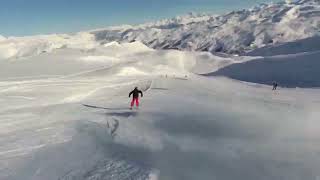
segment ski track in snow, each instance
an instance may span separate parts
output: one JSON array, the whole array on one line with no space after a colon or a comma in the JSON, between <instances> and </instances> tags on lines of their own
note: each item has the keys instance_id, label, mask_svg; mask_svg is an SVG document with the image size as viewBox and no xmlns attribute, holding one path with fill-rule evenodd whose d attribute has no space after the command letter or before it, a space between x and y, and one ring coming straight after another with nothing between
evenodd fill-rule
<instances>
[{"instance_id":1,"label":"ski track in snow","mask_svg":"<svg viewBox=\"0 0 320 180\"><path fill-rule=\"evenodd\" d=\"M261 173L274 174L275 180L279 177L297 177L306 173L311 173L309 177L316 175L316 171L306 169L305 173L296 165L283 165L282 171L273 169L274 163L280 165L295 156L302 158L294 161L307 163L312 160L307 155L297 156L304 151L309 152L315 152L318 147L306 142L303 149L289 150L300 144L299 137L307 141L312 140L313 135L309 135L299 129L304 129L298 121L299 113L308 112L308 94L301 91L283 89L277 93L270 92L269 87L251 87L244 84L223 79L207 78L192 76L188 80L160 77L154 77L149 82L144 80L136 80L130 83L122 83L102 86L98 90L95 83L74 83L78 87L93 87L86 93L79 93L90 95L73 101L55 103L40 107L33 105L28 107L43 120L51 121L55 118L59 118L58 124L70 121L65 127L59 126L65 130L45 144L37 143L33 146L27 145L31 136L35 142L40 137L45 137L58 129L44 124L37 127L34 136L23 133L24 129L11 132L8 136L14 133L20 141L25 143L19 148L4 150L0 152L0 159L14 163L23 164L17 166L23 173L4 176L3 179L93 179L181 179L192 179L196 178L209 179L215 176L223 179L233 177L226 172L217 169L231 167L236 174L251 178L258 177ZM128 107L126 95L129 89L140 82L149 83L145 96L142 100L142 107L138 110L131 111L127 108L112 110L117 107ZM299 128L293 128L292 132L281 133L272 122L264 121L263 115L253 115L265 111L270 111L269 117L279 116L288 123L292 121L298 123ZM114 141L108 131L105 119L119 118L119 126ZM229 111L234 113L238 122L234 125L228 124L231 119L227 116L223 118L223 111ZM88 104L100 105L107 109L89 108L82 108L79 102L88 102ZM210 117L216 116L225 119L211 128ZM48 162L48 158L70 156L68 152L78 154L64 160L60 158L52 163ZM262 117L263 127L259 122L249 121L251 115ZM64 87L47 81L42 87ZM12 121L16 121L18 128L20 123L8 109L6 114L10 115ZM241 161L247 162L248 169L238 169ZM258 145L255 139L262 139L267 145ZM255 173L245 175L241 173L245 173L255 167ZM202 155L211 155L213 159L204 160ZM47 96L43 93L32 101L41 101L41 96ZM238 102L245 101L247 112ZM283 125L278 119L276 124L282 128L289 125ZM273 155L285 156L278 160L273 159ZM255 110L249 110L251 105L257 103ZM115 86L119 88L114 93L109 91ZM265 164L265 170L259 169L260 164ZM289 176L286 171L290 172L296 170L295 174ZM281 109L295 114L286 115ZM193 167L197 166L192 174L188 173ZM273 132L267 137L265 130ZM66 94L61 99L73 97ZM300 98L306 98L306 102L298 101ZM30 122L44 121L38 118ZM63 168L57 168L60 163L64 164ZM269 164L265 158L275 162ZM226 163L230 161L235 161L234 165ZM73 88L70 84L63 89ZM217 127L226 128L220 131ZM169 170L177 168L173 173ZM12 109L13 113L20 111ZM291 121L285 120L291 116ZM315 160L309 163L319 163ZM246 153L252 154L247 158ZM283 130L290 131L290 127ZM40 85L34 82L35 87ZM289 151L284 154L280 151ZM313 91L319 96L317 90ZM301 107L307 108L301 111ZM7 142L8 148L11 143ZM78 128L74 129L75 124ZM81 148L85 149L79 152Z\"/></svg>"}]
</instances>

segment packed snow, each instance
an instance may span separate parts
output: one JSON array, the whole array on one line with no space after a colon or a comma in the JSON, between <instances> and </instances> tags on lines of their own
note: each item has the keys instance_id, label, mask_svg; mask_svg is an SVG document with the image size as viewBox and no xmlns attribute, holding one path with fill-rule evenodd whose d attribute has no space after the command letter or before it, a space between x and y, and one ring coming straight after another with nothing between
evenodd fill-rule
<instances>
[{"instance_id":1,"label":"packed snow","mask_svg":"<svg viewBox=\"0 0 320 180\"><path fill-rule=\"evenodd\" d=\"M176 180L180 179L223 180L237 179L254 180L320 180L320 146L318 142L320 135L319 110L320 102L319 59L320 55L319 40L315 27L319 27L319 0L301 0L292 2L261 5L251 9L218 16L191 14L173 19L136 26L123 26L78 33L70 35L62 34L25 37L0 37L0 144L0 180L127 180ZM130 110L128 94L135 86L144 92L139 109ZM240 55L216 53L217 47L222 52L238 52L246 44L252 44ZM270 84L275 81L281 86L273 92ZM294 32L293 25L298 25L302 28ZM155 42L147 43L149 38L156 38ZM253 33L265 29L262 34ZM210 37L221 38L218 42ZM284 32L281 36L275 35ZM175 49L191 50L180 51Z\"/></svg>"},{"instance_id":2,"label":"packed snow","mask_svg":"<svg viewBox=\"0 0 320 180\"><path fill-rule=\"evenodd\" d=\"M318 120L319 114L317 108L320 104L320 91L315 89L289 89L283 88L279 91L272 92L269 86L239 82L220 77L198 75L209 74L224 67L251 62L252 57L218 57L206 52L185 52L174 50L153 50L138 42L124 44L114 43L107 45L95 46L92 51L71 48L57 49L51 52L12 61L10 58L0 61L0 74L1 80L0 101L2 105L0 116L1 141L0 158L0 179L17 180L117 179L308 179L315 179L320 175L318 169L320 162L317 157L320 151L317 141L319 134ZM128 93L135 85L145 92L140 109L129 110Z\"/></svg>"}]
</instances>

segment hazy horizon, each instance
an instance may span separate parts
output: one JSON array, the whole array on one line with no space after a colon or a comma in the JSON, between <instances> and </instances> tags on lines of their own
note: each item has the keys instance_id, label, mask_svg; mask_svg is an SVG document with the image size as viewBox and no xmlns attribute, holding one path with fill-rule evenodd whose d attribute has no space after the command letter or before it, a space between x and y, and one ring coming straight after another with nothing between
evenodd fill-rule
<instances>
[{"instance_id":1,"label":"hazy horizon","mask_svg":"<svg viewBox=\"0 0 320 180\"><path fill-rule=\"evenodd\" d=\"M4 23L0 29L0 35L7 36L24 36L41 34L64 33L69 33L120 25L127 24L133 25L177 16L186 14L190 12L202 13L221 14L233 10L249 8L258 4L263 3L277 2L278 0L274 1L266 0L244 0L240 1L236 0L166 0L159 1L155 0L139 0L135 1L125 0L120 1L110 0L93 0L89 1L63 0L56 0L52 1L46 0L4 0L0 9L0 21Z\"/></svg>"}]
</instances>

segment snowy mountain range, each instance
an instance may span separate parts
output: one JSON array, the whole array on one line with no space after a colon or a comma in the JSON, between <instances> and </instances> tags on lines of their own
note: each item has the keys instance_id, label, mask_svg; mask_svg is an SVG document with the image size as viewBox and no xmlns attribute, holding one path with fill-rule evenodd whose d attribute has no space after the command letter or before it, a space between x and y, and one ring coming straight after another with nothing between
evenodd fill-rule
<instances>
[{"instance_id":1,"label":"snowy mountain range","mask_svg":"<svg viewBox=\"0 0 320 180\"><path fill-rule=\"evenodd\" d=\"M0 36L0 59L25 57L52 51L52 50L62 48L79 48L94 49L95 46L115 41L121 43L126 42L139 41L151 48L158 49L173 49L197 51L207 51L213 53L221 52L226 53L243 55L248 53L258 55L256 50L263 48L277 46L286 43L316 37L320 35L320 1L316 0L301 0L293 2L283 2L268 4L261 4L250 9L245 10L235 11L222 15L195 14L191 13L187 15L170 19L166 19L152 23L148 23L134 26L126 25L116 27L112 27L73 34L60 34L36 36L24 37L6 37ZM320 42L316 38L315 43Z\"/></svg>"},{"instance_id":2,"label":"snowy mountain range","mask_svg":"<svg viewBox=\"0 0 320 180\"><path fill-rule=\"evenodd\" d=\"M174 49L217 52L222 52L236 54L244 53L261 47L299 40L320 35L320 1L316 0L302 0L295 2L284 2L268 4L262 4L251 9L230 12L230 13L218 16L214 15L199 15L191 14L184 16L136 26L113 28L102 30L91 31L95 36L98 41L105 42L115 41L122 42L140 41L152 48L159 49Z\"/></svg>"}]
</instances>

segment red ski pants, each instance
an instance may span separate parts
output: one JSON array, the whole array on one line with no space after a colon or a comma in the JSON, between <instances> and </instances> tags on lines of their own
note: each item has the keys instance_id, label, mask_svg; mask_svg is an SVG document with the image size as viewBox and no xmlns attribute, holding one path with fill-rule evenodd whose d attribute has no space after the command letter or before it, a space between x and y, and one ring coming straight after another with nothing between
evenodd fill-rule
<instances>
[{"instance_id":1,"label":"red ski pants","mask_svg":"<svg viewBox=\"0 0 320 180\"><path fill-rule=\"evenodd\" d=\"M136 107L139 107L139 98L133 98L131 102L131 107L135 106L134 105L134 103L136 103Z\"/></svg>"}]
</instances>

